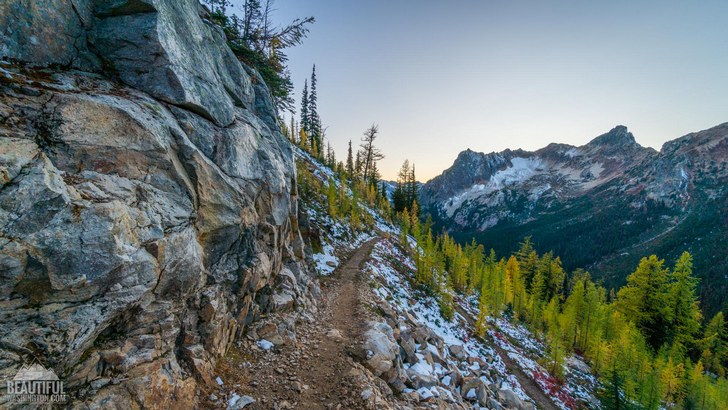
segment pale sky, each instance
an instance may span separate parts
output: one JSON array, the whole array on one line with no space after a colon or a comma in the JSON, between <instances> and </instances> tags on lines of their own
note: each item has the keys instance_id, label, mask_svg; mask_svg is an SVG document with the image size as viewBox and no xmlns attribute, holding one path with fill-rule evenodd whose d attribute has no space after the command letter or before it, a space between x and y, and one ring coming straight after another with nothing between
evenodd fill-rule
<instances>
[{"instance_id":1,"label":"pale sky","mask_svg":"<svg viewBox=\"0 0 728 410\"><path fill-rule=\"evenodd\" d=\"M319 112L339 159L345 155L348 139L358 142L364 130L372 123L380 124L379 144L386 157L379 166L385 178L393 179L405 158L416 164L418 180L426 181L450 166L459 152L467 148L483 152L520 148L534 150L553 142L581 145L619 124L627 125L640 144L658 149L666 141L728 121L728 0L675 1L669 0L552 1L486 0L435 1L393 0L276 0L275 21L282 22L312 14L317 20L304 44L288 51L296 92L297 110L300 105L300 91L315 62L318 76Z\"/></svg>"}]
</instances>

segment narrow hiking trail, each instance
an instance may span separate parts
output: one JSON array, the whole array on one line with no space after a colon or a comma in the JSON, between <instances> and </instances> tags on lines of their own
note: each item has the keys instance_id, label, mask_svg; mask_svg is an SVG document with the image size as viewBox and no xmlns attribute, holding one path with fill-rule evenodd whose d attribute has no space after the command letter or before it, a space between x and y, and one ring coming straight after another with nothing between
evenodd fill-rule
<instances>
[{"instance_id":1,"label":"narrow hiking trail","mask_svg":"<svg viewBox=\"0 0 728 410\"><path fill-rule=\"evenodd\" d=\"M297 340L294 345L286 344L273 348L270 352L252 354L240 348L234 347L217 368L225 384L233 386L236 393L253 397L257 401L245 409L345 409L358 408L362 405L360 395L363 388L354 376L355 363L349 354L359 342L365 326L372 314L364 309L360 296L360 285L366 281L361 267L380 238L374 238L364 243L329 276L320 278L322 294L318 312L313 320L296 324Z\"/></svg>"},{"instance_id":2,"label":"narrow hiking trail","mask_svg":"<svg viewBox=\"0 0 728 410\"><path fill-rule=\"evenodd\" d=\"M485 341L488 345L493 347L497 352L506 366L507 372L514 375L525 392L536 404L539 409L546 410L560 410L551 399L541 388L534 379L528 376L524 371L514 360L509 357L507 352L488 336L489 340ZM471 329L475 329L476 320L467 311L457 304L455 304L456 310L462 317L466 319ZM477 337L473 332L472 337Z\"/></svg>"},{"instance_id":3,"label":"narrow hiking trail","mask_svg":"<svg viewBox=\"0 0 728 410\"><path fill-rule=\"evenodd\" d=\"M357 377L357 365L352 358L352 353L361 342L366 325L375 315L365 308L366 304L362 297L368 278L361 268L381 238L374 238L361 245L329 276L320 277L322 293L318 311L313 320L296 322L296 341L272 348L269 352L254 352L249 349L257 349L251 341L241 347L233 347L218 366L218 373L223 381L227 391L253 397L256 401L244 409L271 409L275 410L296 409L342 409L367 408L362 402L361 393L370 386ZM515 376L528 396L534 401L540 410L557 410L556 406L538 384L523 371L495 341L487 340L501 357L509 373ZM466 319L472 333L475 323L474 318L460 306L456 305L457 312ZM208 408L220 408L219 404L210 401L204 406Z\"/></svg>"},{"instance_id":4,"label":"narrow hiking trail","mask_svg":"<svg viewBox=\"0 0 728 410\"><path fill-rule=\"evenodd\" d=\"M345 381L348 373L352 368L352 360L348 354L364 332L367 320L361 301L358 287L363 281L362 265L369 257L375 244L379 241L379 237L368 241L355 251L351 257L336 270L332 277L322 279L325 295L325 305L323 309L324 317L330 328L319 343L320 356L308 360L302 363L302 369L317 369L303 374L303 379L311 388L303 392L299 404L301 408L315 408L327 402L327 395L333 398L332 404L354 404L347 401L353 398L358 399L359 391L350 391Z\"/></svg>"}]
</instances>

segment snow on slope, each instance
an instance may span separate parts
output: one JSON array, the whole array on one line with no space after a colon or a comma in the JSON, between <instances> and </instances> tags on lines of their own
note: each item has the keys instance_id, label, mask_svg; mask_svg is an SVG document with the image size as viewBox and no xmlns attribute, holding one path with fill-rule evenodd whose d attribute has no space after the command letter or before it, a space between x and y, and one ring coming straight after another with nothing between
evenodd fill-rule
<instances>
[{"instance_id":1,"label":"snow on slope","mask_svg":"<svg viewBox=\"0 0 728 410\"><path fill-rule=\"evenodd\" d=\"M414 290L402 270L414 271L415 267L414 261L396 246L394 239L386 239L376 245L370 259L363 270L370 272L373 277L381 279L373 291L382 301L386 301L402 315L410 315L420 324L432 329L437 335L443 339L448 349L453 346L462 346L467 354L481 360L464 364L451 357L447 358L452 364L460 367L464 374L476 371L487 385L496 384L501 389L512 390L521 400L530 401L515 377L506 373L506 366L493 348L481 342L469 337L463 324L466 320L458 315L450 322L446 321L441 314L436 300L432 297L423 295ZM450 381L441 373L442 367L430 370L426 362L420 362L410 367L405 364L405 368L411 368L415 371L431 372L440 377L443 384ZM480 362L487 363L487 367L481 368Z\"/></svg>"},{"instance_id":2,"label":"snow on slope","mask_svg":"<svg viewBox=\"0 0 728 410\"><path fill-rule=\"evenodd\" d=\"M464 202L477 198L481 196L527 180L532 177L543 164L542 160L536 157L530 158L523 158L517 157L511 159L511 166L503 170L500 170L491 176L487 184L475 184L468 189L453 197L446 201L443 208L447 214L448 217L452 217L456 210L460 208Z\"/></svg>"}]
</instances>

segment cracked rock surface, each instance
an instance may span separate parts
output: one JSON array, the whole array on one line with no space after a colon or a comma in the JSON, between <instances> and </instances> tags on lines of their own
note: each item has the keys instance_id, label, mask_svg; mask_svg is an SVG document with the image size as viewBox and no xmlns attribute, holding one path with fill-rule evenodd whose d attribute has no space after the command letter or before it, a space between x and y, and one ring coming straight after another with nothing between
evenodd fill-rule
<instances>
[{"instance_id":1,"label":"cracked rock surface","mask_svg":"<svg viewBox=\"0 0 728 410\"><path fill-rule=\"evenodd\" d=\"M294 163L291 150L274 121L275 113L268 90L255 71L241 65L226 46L222 34L204 20L197 1L62 1L34 2L17 0L0 4L0 33L3 37L0 59L0 279L0 378L11 379L28 357L37 357L64 380L74 408L104 408L112 403L119 408L192 408L198 405L200 385L213 382L216 361L262 312L312 308L317 286L302 263L303 243L298 230ZM99 69L99 61L114 68L113 75ZM124 49L133 45L138 51L126 55ZM83 48L74 40L83 37Z\"/></svg>"}]
</instances>

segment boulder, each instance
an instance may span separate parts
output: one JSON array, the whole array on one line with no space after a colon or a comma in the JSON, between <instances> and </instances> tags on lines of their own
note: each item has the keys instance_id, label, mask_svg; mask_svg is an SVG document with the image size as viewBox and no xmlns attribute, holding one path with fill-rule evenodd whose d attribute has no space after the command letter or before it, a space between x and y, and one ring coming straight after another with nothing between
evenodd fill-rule
<instances>
[{"instance_id":1,"label":"boulder","mask_svg":"<svg viewBox=\"0 0 728 410\"><path fill-rule=\"evenodd\" d=\"M498 393L499 402L504 406L508 408L522 410L535 410L536 406L532 402L523 400L516 395L512 390L508 389L501 389Z\"/></svg>"},{"instance_id":2,"label":"boulder","mask_svg":"<svg viewBox=\"0 0 728 410\"><path fill-rule=\"evenodd\" d=\"M459 361L463 362L467 360L469 356L462 345L449 345L448 349L451 355Z\"/></svg>"},{"instance_id":3,"label":"boulder","mask_svg":"<svg viewBox=\"0 0 728 410\"><path fill-rule=\"evenodd\" d=\"M488 405L488 390L484 382L479 378L470 376L472 377L465 377L462 382L461 393L463 399L479 403L482 407Z\"/></svg>"},{"instance_id":4,"label":"boulder","mask_svg":"<svg viewBox=\"0 0 728 410\"><path fill-rule=\"evenodd\" d=\"M369 322L369 329L364 333L363 354L365 358L364 365L377 376L380 376L396 366L396 361L399 351L399 347L394 338L392 329L388 324L380 322Z\"/></svg>"},{"instance_id":5,"label":"boulder","mask_svg":"<svg viewBox=\"0 0 728 410\"><path fill-rule=\"evenodd\" d=\"M411 365L417 363L419 360L416 354L416 348L414 340L409 333L400 333L400 344L403 354L402 356L405 361Z\"/></svg>"}]
</instances>

